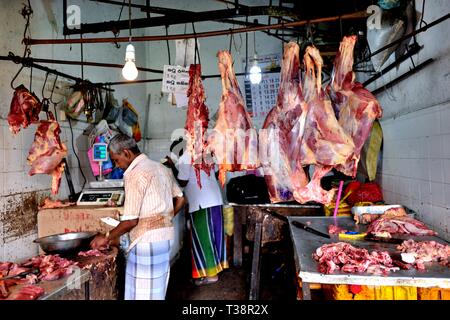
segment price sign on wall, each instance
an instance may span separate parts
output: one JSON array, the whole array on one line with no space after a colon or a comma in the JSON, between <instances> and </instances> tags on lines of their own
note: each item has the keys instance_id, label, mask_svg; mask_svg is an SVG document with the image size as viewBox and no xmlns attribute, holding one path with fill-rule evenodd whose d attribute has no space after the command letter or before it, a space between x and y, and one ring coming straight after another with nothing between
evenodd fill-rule
<instances>
[{"instance_id":1,"label":"price sign on wall","mask_svg":"<svg viewBox=\"0 0 450 320\"><path fill-rule=\"evenodd\" d=\"M189 82L189 71L187 67L178 66L164 65L164 69L162 85L162 92L169 93L186 93L188 88Z\"/></svg>"}]
</instances>

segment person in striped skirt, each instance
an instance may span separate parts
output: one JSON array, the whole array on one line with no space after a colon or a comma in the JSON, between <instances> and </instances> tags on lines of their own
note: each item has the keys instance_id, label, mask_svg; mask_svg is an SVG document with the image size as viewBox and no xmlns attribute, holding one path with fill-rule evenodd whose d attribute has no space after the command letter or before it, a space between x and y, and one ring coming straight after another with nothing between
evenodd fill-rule
<instances>
[{"instance_id":1,"label":"person in striped skirt","mask_svg":"<svg viewBox=\"0 0 450 320\"><path fill-rule=\"evenodd\" d=\"M185 151L178 160L177 165L174 164L170 157L166 157L165 165L171 168L180 186L184 188L184 193L188 203L189 209L188 221L191 244L192 277L196 285L203 285L217 282L219 273L229 267L227 259L222 207L223 203L222 196L213 168L210 172L209 175L200 169L201 189L198 184L195 170L191 163L191 159L189 151Z\"/></svg>"}]
</instances>

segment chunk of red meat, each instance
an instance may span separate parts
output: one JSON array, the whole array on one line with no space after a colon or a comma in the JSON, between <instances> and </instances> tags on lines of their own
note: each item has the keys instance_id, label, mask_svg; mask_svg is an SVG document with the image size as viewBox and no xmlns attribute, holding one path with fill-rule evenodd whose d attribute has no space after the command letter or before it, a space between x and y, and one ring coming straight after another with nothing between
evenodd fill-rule
<instances>
[{"instance_id":1,"label":"chunk of red meat","mask_svg":"<svg viewBox=\"0 0 450 320\"><path fill-rule=\"evenodd\" d=\"M4 299L4 298L8 297L9 293L9 292L5 283L5 282L0 280L0 298Z\"/></svg>"},{"instance_id":2,"label":"chunk of red meat","mask_svg":"<svg viewBox=\"0 0 450 320\"><path fill-rule=\"evenodd\" d=\"M357 248L345 242L339 242L324 245L318 248L313 255L314 259L319 262L318 268L321 273L332 273L337 270L348 273L365 272L371 273L384 274L390 271L395 271L400 269L393 266L391 256L386 252L373 251L370 253L365 249L361 248Z\"/></svg>"},{"instance_id":3,"label":"chunk of red meat","mask_svg":"<svg viewBox=\"0 0 450 320\"><path fill-rule=\"evenodd\" d=\"M356 82L353 70L354 61L353 56L354 48L357 38L356 36L346 36L342 40L334 62L334 67L330 83L327 87L327 91L331 98L332 103L340 124L345 132L351 136L354 144L353 156L349 157L345 162L337 165L336 169L349 176L355 177L361 150L371 131L374 121L382 116L382 109L376 98L366 89L360 83Z\"/></svg>"},{"instance_id":4,"label":"chunk of red meat","mask_svg":"<svg viewBox=\"0 0 450 320\"><path fill-rule=\"evenodd\" d=\"M22 85L16 88L10 105L10 110L7 118L10 130L13 134L17 134L20 130L21 126L26 129L31 123L37 123L39 120L39 114L41 110L41 104L38 98L32 93Z\"/></svg>"},{"instance_id":5,"label":"chunk of red meat","mask_svg":"<svg viewBox=\"0 0 450 320\"><path fill-rule=\"evenodd\" d=\"M255 169L260 166L258 158L258 139L256 131L253 126L251 118L245 107L245 102L242 96L237 79L234 72L232 59L231 55L227 50L217 52L219 69L221 74L222 84L222 96L218 112L218 118L213 131L208 138L208 142L219 164L219 173L218 180L223 187L226 179L226 172L231 172Z\"/></svg>"},{"instance_id":6,"label":"chunk of red meat","mask_svg":"<svg viewBox=\"0 0 450 320\"><path fill-rule=\"evenodd\" d=\"M328 232L330 235L333 234L345 233L348 230L345 230L342 228L333 224L332 224L328 226Z\"/></svg>"},{"instance_id":7,"label":"chunk of red meat","mask_svg":"<svg viewBox=\"0 0 450 320\"><path fill-rule=\"evenodd\" d=\"M48 174L52 176L52 183L51 190L53 195L56 195L58 192L64 167L62 160L67 154L67 148L61 141L59 135L61 131L58 123L50 114L50 120L41 120L35 135L34 141L30 149L27 161L31 168L28 174L31 176L35 174Z\"/></svg>"},{"instance_id":8,"label":"chunk of red meat","mask_svg":"<svg viewBox=\"0 0 450 320\"><path fill-rule=\"evenodd\" d=\"M202 170L209 176L214 166L214 164L208 160L207 154L208 150L208 144L206 138L206 130L208 129L209 117L209 112L205 103L206 97L201 78L201 65L197 64L191 64L189 71L189 87L187 92L188 100L187 116L186 119L185 128L187 131L187 148L191 156L191 163L194 168L196 173L197 183L201 189L200 171Z\"/></svg>"},{"instance_id":9,"label":"chunk of red meat","mask_svg":"<svg viewBox=\"0 0 450 320\"><path fill-rule=\"evenodd\" d=\"M293 200L293 193L294 189L304 187L308 182L307 178L299 159L301 141L304 130L304 126L307 110L307 105L303 99L299 71L300 62L299 55L299 47L297 43L293 42L288 42L284 47L280 78L280 82L276 104L268 114L264 122L259 138L260 155L264 155L265 159L260 159L264 169L264 174L270 197L272 202L280 202Z\"/></svg>"},{"instance_id":10,"label":"chunk of red meat","mask_svg":"<svg viewBox=\"0 0 450 320\"><path fill-rule=\"evenodd\" d=\"M10 297L11 300L35 300L37 299L45 293L44 289L38 286L32 285L27 285L29 286L25 286L22 288L17 292L13 293Z\"/></svg>"},{"instance_id":11,"label":"chunk of red meat","mask_svg":"<svg viewBox=\"0 0 450 320\"><path fill-rule=\"evenodd\" d=\"M372 222L367 229L367 233L373 234L381 232L388 232L392 234L399 233L403 234L420 235L428 235L432 236L437 234L435 231L431 230L423 223L419 221L408 216L383 216L378 219Z\"/></svg>"},{"instance_id":12,"label":"chunk of red meat","mask_svg":"<svg viewBox=\"0 0 450 320\"><path fill-rule=\"evenodd\" d=\"M417 269L421 270L425 270L425 263L430 262L436 261L441 263L444 265L448 265L448 259L450 256L450 246L448 245L439 243L435 241L421 241L417 242L411 239L406 241L405 241L400 245L397 248L400 252L412 254L414 256L415 260L413 264Z\"/></svg>"},{"instance_id":13,"label":"chunk of red meat","mask_svg":"<svg viewBox=\"0 0 450 320\"><path fill-rule=\"evenodd\" d=\"M306 49L304 58L306 69L303 89L305 100L308 105L307 112L300 150L300 161L303 166L314 165L315 167L313 176L309 184L302 188L295 190L294 197L298 202L303 203L310 201L314 201L326 204L330 203L334 196L336 189L328 191L324 190L321 186L320 181L334 166L345 163L353 157L354 147L354 143L352 139L343 129L336 118L329 98L322 88L321 76L323 61L317 48L311 46Z\"/></svg>"}]
</instances>

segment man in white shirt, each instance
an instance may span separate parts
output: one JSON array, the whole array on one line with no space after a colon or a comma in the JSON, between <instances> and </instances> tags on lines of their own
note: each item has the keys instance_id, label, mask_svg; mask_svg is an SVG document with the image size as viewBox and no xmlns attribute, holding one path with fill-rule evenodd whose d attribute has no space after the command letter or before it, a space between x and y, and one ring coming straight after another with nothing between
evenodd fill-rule
<instances>
[{"instance_id":1,"label":"man in white shirt","mask_svg":"<svg viewBox=\"0 0 450 320\"><path fill-rule=\"evenodd\" d=\"M120 224L105 235L99 235L94 238L91 243L92 248L101 248L129 231L131 244L128 249L125 282L125 300L165 300L170 270L170 251L174 236L174 228L171 220L184 205L184 198L181 190L174 180L169 170L157 162L150 160L145 154L141 153L134 139L122 134L118 134L110 142L108 146L110 157L114 162L116 166L125 170L124 177L125 196L124 211Z\"/></svg>"},{"instance_id":2,"label":"man in white shirt","mask_svg":"<svg viewBox=\"0 0 450 320\"><path fill-rule=\"evenodd\" d=\"M212 283L218 281L218 274L228 267L222 208L223 201L222 194L215 175L214 169L210 169L209 176L204 170L200 170L201 188L197 182L197 177L195 168L191 164L191 157L189 152L185 151L178 161L176 166L168 156L165 165L172 169L173 173L181 187L184 187L184 193L189 205L189 214L192 261L192 277L196 285L202 285Z\"/></svg>"}]
</instances>

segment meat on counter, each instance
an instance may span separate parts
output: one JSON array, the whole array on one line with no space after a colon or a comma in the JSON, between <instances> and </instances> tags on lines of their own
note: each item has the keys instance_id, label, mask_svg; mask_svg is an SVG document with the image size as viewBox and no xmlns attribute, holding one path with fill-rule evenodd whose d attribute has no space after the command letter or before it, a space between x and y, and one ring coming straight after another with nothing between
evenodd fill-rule
<instances>
[{"instance_id":1,"label":"meat on counter","mask_svg":"<svg viewBox=\"0 0 450 320\"><path fill-rule=\"evenodd\" d=\"M34 269L38 269L38 274L29 273L24 279L14 278L4 280L0 280L0 299L25 300L31 300L36 299L44 293L44 289L34 285L40 281L52 281L73 273L73 268L77 263L67 259L62 258L58 255L41 255L32 258L22 264L18 264L10 262L0 262L0 278L8 276L13 276ZM9 288L20 284L25 284L28 286L25 286L10 296Z\"/></svg>"},{"instance_id":2,"label":"meat on counter","mask_svg":"<svg viewBox=\"0 0 450 320\"><path fill-rule=\"evenodd\" d=\"M417 242L411 239L405 241L396 248L402 252L412 255L415 261L411 263L419 270L425 270L425 262L431 262L436 261L440 263L445 266L450 266L448 259L450 256L450 246L433 241L423 241Z\"/></svg>"},{"instance_id":3,"label":"meat on counter","mask_svg":"<svg viewBox=\"0 0 450 320\"><path fill-rule=\"evenodd\" d=\"M326 274L330 274L336 271L341 271L347 273L360 273L365 272L375 274L386 274L391 271L396 271L400 269L398 267L394 267L393 262L388 252L384 251L373 251L369 253L369 251L365 249L355 247L345 242L338 242L336 243L326 244L316 249L316 251L313 255L314 260L319 261L319 272Z\"/></svg>"},{"instance_id":4,"label":"meat on counter","mask_svg":"<svg viewBox=\"0 0 450 320\"><path fill-rule=\"evenodd\" d=\"M382 216L382 217L372 222L369 226L367 230L367 234L376 234L384 232L388 232L391 234L408 234L417 236L426 235L433 236L438 234L435 231L431 230L423 223L413 218L406 216Z\"/></svg>"}]
</instances>

